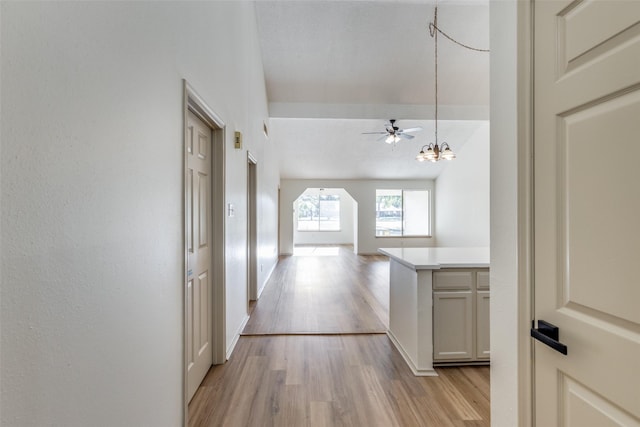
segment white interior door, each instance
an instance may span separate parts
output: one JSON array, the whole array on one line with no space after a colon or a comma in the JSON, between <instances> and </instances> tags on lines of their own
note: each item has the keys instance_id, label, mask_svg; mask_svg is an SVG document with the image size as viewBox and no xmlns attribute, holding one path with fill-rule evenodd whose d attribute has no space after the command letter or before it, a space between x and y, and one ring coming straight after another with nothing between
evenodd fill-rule
<instances>
[{"instance_id":1,"label":"white interior door","mask_svg":"<svg viewBox=\"0 0 640 427\"><path fill-rule=\"evenodd\" d=\"M201 120L189 111L187 119L187 135L186 154L187 158L186 183L186 194L187 270L187 391L190 401L212 364L212 304L211 241L212 237L211 228L212 221L211 212L211 148L212 130Z\"/></svg>"},{"instance_id":2,"label":"white interior door","mask_svg":"<svg viewBox=\"0 0 640 427\"><path fill-rule=\"evenodd\" d=\"M585 1L537 1L534 5L534 243L535 317L559 327L559 341L567 347L567 356L537 340L534 347L535 423L539 427L562 426L640 426L640 277L636 263L640 262L640 55L640 1Z\"/></svg>"}]
</instances>

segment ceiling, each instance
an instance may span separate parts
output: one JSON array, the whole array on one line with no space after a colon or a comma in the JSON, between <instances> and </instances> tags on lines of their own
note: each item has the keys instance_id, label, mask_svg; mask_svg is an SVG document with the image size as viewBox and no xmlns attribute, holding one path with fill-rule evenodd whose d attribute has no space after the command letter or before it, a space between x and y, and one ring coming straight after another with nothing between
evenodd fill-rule
<instances>
[{"instance_id":1,"label":"ceiling","mask_svg":"<svg viewBox=\"0 0 640 427\"><path fill-rule=\"evenodd\" d=\"M434 3L422 1L256 1L255 6L271 118L269 132L270 140L277 144L282 178L389 179L435 178L442 170L445 163L425 164L413 160L423 144L433 141L434 93L434 40L429 36L428 23L433 20ZM488 118L489 92L489 54L467 50L440 36L438 42L438 73L439 135L457 152ZM438 5L438 24L442 30L463 43L481 48L489 48L489 0L441 0ZM402 129L421 125L425 130L415 133L416 139L392 146L362 133L383 130L385 121L394 118Z\"/></svg>"}]
</instances>

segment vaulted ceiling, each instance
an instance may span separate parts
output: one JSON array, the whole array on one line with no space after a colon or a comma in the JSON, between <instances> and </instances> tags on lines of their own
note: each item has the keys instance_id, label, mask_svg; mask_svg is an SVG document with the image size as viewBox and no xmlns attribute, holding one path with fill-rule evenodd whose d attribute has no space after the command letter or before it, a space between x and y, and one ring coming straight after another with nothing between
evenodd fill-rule
<instances>
[{"instance_id":1,"label":"vaulted ceiling","mask_svg":"<svg viewBox=\"0 0 640 427\"><path fill-rule=\"evenodd\" d=\"M255 5L271 119L270 138L278 147L282 178L398 179L435 178L446 165L417 163L414 159L421 146L433 140L434 96L434 40L429 34L428 25L433 19L435 2L429 1L257 1ZM488 117L489 93L489 54L464 49L440 35L438 43L439 140L446 140L458 151ZM489 0L441 0L438 5L438 27L462 43L481 48L489 48ZM394 146L378 141L376 136L361 133L382 130L387 119L397 119L401 128L420 126L424 128L411 142L403 140Z\"/></svg>"}]
</instances>

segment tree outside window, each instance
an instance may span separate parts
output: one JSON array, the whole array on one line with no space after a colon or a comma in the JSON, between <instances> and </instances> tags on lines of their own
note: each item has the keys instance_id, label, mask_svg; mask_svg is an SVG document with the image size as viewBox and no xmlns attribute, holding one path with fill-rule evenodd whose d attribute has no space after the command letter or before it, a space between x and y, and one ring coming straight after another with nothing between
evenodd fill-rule
<instances>
[{"instance_id":1,"label":"tree outside window","mask_svg":"<svg viewBox=\"0 0 640 427\"><path fill-rule=\"evenodd\" d=\"M398 190L394 189L390 190L376 190L376 237L397 236L428 236L430 219L429 216L429 192L426 190Z\"/></svg>"},{"instance_id":2,"label":"tree outside window","mask_svg":"<svg viewBox=\"0 0 640 427\"><path fill-rule=\"evenodd\" d=\"M324 195L302 194L297 201L298 231L340 231L340 196L330 194Z\"/></svg>"}]
</instances>

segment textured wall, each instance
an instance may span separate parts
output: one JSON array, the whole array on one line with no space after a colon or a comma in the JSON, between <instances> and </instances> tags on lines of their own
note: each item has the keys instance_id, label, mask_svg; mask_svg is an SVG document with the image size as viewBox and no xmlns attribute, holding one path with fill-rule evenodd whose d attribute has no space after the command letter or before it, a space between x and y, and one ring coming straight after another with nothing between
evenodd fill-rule
<instances>
[{"instance_id":1,"label":"textured wall","mask_svg":"<svg viewBox=\"0 0 640 427\"><path fill-rule=\"evenodd\" d=\"M2 59L1 200L1 424L8 426L178 426L182 417L182 279L183 275L182 210L182 81L185 77L227 125L226 201L236 205L236 217L227 219L227 342L231 342L246 316L246 152L232 149L233 130L242 130L246 145L258 160L260 263L265 264L259 280L263 283L276 261L277 196L278 170L261 126L268 113L252 3L244 2L108 2L1 2Z\"/></svg>"},{"instance_id":2,"label":"textured wall","mask_svg":"<svg viewBox=\"0 0 640 427\"><path fill-rule=\"evenodd\" d=\"M457 153L457 158L448 165L436 180L435 223L435 234L437 246L446 247L488 247L490 230L490 181L489 176L490 164L489 123L487 122L477 130Z\"/></svg>"}]
</instances>

